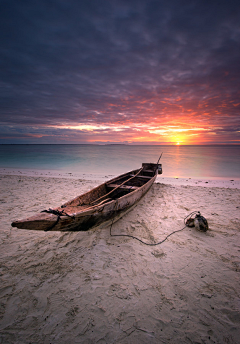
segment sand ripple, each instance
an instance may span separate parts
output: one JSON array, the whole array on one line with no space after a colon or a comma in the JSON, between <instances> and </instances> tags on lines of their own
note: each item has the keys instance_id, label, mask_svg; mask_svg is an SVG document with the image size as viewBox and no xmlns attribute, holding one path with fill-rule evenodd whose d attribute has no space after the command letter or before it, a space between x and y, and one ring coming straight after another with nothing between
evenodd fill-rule
<instances>
[{"instance_id":1,"label":"sand ripple","mask_svg":"<svg viewBox=\"0 0 240 344\"><path fill-rule=\"evenodd\" d=\"M94 181L17 176L1 176L1 191L0 274L1 278L0 291L0 343L149 343L237 343L239 339L240 323L239 311L240 233L240 190L227 188L174 185L155 183L149 192L132 211L113 225L112 232L116 234L130 234L148 242L160 241L173 231L182 228L184 217L194 210L199 210L208 219L210 230L206 233L199 232L191 227L173 235L161 245L153 247L144 245L135 240L125 237L109 237L109 227L103 226L87 232L70 233L29 231L10 228L10 223L14 220L46 208L56 206L90 189L99 183Z\"/></svg>"}]
</instances>

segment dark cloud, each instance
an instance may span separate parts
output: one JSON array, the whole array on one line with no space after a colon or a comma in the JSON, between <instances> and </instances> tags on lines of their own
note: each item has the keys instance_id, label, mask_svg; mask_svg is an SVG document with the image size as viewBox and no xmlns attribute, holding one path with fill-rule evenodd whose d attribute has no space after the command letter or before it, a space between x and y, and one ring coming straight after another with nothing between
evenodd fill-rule
<instances>
[{"instance_id":1,"label":"dark cloud","mask_svg":"<svg viewBox=\"0 0 240 344\"><path fill-rule=\"evenodd\" d=\"M82 123L104 124L108 123L127 124L145 123L168 118L177 121L184 115L195 113L195 119L210 125L218 122L223 125L227 125L226 117L235 127L239 126L240 36L240 6L238 1L197 1L183 0L167 1L135 0L131 1L103 0L44 0L26 1L2 0L0 13L1 45L1 96L0 111L1 121L4 125L25 126L25 131L30 126L39 126L40 130L46 130L47 126L65 123L71 124Z\"/></svg>"}]
</instances>

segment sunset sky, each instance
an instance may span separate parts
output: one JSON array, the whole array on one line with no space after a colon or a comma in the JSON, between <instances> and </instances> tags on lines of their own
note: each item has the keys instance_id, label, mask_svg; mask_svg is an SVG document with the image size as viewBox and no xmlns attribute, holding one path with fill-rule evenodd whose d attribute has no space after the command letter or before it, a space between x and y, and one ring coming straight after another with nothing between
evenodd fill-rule
<instances>
[{"instance_id":1,"label":"sunset sky","mask_svg":"<svg viewBox=\"0 0 240 344\"><path fill-rule=\"evenodd\" d=\"M212 1L150 0L2 0L0 5L1 53L0 143L120 143L143 144L240 144L240 1L224 0Z\"/></svg>"}]
</instances>

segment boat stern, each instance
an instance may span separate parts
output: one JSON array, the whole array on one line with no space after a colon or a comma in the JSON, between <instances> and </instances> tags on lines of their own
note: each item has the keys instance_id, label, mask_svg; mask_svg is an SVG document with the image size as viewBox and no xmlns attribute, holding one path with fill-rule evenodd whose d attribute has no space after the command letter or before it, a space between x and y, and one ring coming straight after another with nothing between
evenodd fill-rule
<instances>
[{"instance_id":1,"label":"boat stern","mask_svg":"<svg viewBox=\"0 0 240 344\"><path fill-rule=\"evenodd\" d=\"M157 170L158 174L162 174L162 164L150 163L142 163L143 172L155 172L155 174Z\"/></svg>"},{"instance_id":2,"label":"boat stern","mask_svg":"<svg viewBox=\"0 0 240 344\"><path fill-rule=\"evenodd\" d=\"M158 170L158 174L162 174L163 173L162 170L162 164L158 164L157 168Z\"/></svg>"}]
</instances>

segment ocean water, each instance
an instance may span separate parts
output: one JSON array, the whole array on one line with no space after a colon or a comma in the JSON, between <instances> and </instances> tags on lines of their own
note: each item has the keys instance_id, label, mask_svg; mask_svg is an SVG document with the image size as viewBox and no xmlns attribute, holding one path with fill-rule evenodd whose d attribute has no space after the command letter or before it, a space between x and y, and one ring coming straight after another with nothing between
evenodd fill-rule
<instances>
[{"instance_id":1,"label":"ocean water","mask_svg":"<svg viewBox=\"0 0 240 344\"><path fill-rule=\"evenodd\" d=\"M225 146L174 146L160 145L156 146L146 145L141 146L133 145L0 145L0 168L27 170L41 170L65 173L100 176L117 175L140 167L143 162L152 162L156 163L162 152L161 162L163 167L163 177L182 178L223 179L234 179L240 180L240 146L227 145Z\"/></svg>"}]
</instances>

